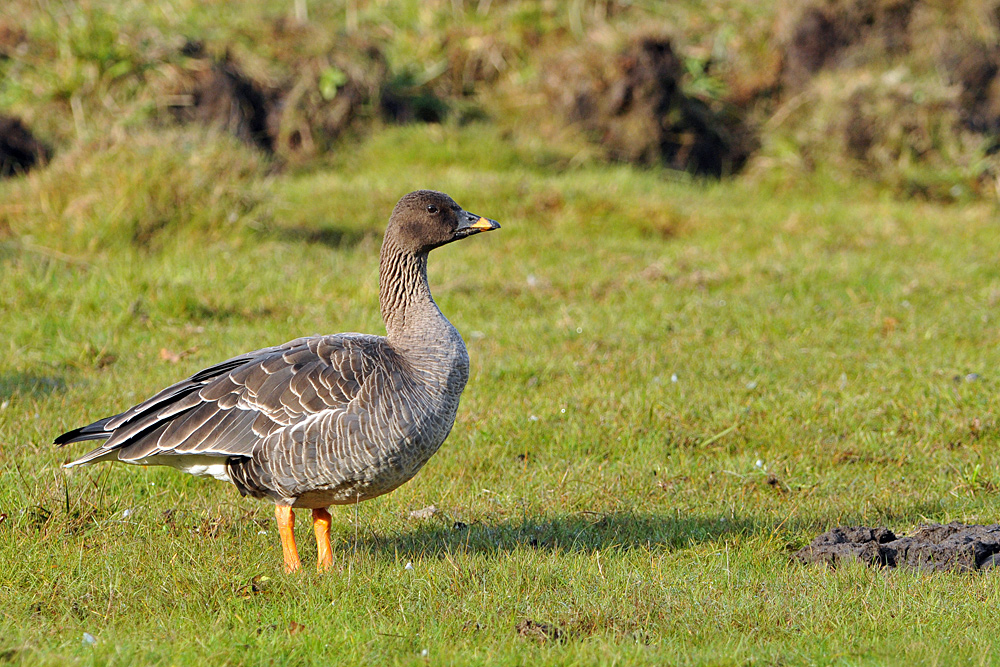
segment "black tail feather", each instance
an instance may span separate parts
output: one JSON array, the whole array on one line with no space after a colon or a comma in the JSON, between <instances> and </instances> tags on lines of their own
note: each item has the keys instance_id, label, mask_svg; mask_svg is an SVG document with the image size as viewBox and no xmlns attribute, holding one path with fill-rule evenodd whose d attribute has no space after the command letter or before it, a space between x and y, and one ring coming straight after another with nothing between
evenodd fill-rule
<instances>
[{"instance_id":1,"label":"black tail feather","mask_svg":"<svg viewBox=\"0 0 1000 667\"><path fill-rule=\"evenodd\" d=\"M59 436L55 439L54 444L62 446L70 443L98 439L104 439L112 435L105 428L107 424L114 417L108 417L83 427L71 430Z\"/></svg>"}]
</instances>

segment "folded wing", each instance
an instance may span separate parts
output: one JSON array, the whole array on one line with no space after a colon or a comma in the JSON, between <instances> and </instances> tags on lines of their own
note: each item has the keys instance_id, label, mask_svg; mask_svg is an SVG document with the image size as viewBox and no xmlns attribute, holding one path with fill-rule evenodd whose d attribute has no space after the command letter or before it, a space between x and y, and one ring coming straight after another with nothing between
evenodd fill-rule
<instances>
[{"instance_id":1,"label":"folded wing","mask_svg":"<svg viewBox=\"0 0 1000 667\"><path fill-rule=\"evenodd\" d=\"M355 398L374 369L377 350L384 343L381 338L356 333L296 339L283 345L259 350L238 356L199 372L120 414L63 434L54 442L61 445L79 441L106 438L102 445L67 466L117 458L123 461L157 463L150 457L196 455L222 458L251 456L256 446L269 435L323 411L344 409Z\"/></svg>"}]
</instances>

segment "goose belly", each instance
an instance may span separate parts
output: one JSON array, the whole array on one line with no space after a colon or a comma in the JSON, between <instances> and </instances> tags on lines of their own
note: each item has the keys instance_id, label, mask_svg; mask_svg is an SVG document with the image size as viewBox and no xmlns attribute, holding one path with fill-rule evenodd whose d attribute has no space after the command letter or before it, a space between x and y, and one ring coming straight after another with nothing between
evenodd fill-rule
<instances>
[{"instance_id":1,"label":"goose belly","mask_svg":"<svg viewBox=\"0 0 1000 667\"><path fill-rule=\"evenodd\" d=\"M331 456L314 467L323 470L323 474L314 476L300 475L300 480L290 497L294 497L293 507L315 507L343 504L352 504L389 493L414 477L446 439L452 427L457 409L457 401L450 401L416 421L409 419L392 420L390 428L383 429L382 437L377 439L361 435L350 448L338 448L335 443L329 448Z\"/></svg>"}]
</instances>

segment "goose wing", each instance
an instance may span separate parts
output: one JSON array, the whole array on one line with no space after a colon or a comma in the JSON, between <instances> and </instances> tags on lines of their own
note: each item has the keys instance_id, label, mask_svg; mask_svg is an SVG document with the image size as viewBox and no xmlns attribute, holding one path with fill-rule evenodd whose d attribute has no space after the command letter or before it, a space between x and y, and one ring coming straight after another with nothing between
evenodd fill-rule
<instances>
[{"instance_id":1,"label":"goose wing","mask_svg":"<svg viewBox=\"0 0 1000 667\"><path fill-rule=\"evenodd\" d=\"M54 441L60 445L86 440L106 438L105 443L66 467L102 460L145 461L155 456L192 454L223 457L249 457L259 443L271 433L323 411L342 409L358 395L367 377L375 370L378 349L384 345L384 339L359 333L301 338L279 346L266 348L235 357L199 372L122 413L65 433Z\"/></svg>"}]
</instances>

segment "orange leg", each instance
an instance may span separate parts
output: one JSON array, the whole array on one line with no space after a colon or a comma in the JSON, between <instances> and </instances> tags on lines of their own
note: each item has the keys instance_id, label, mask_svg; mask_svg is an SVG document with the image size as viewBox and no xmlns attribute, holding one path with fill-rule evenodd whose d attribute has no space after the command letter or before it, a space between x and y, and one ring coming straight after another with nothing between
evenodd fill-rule
<instances>
[{"instance_id":1,"label":"orange leg","mask_svg":"<svg viewBox=\"0 0 1000 667\"><path fill-rule=\"evenodd\" d=\"M317 570L323 571L329 568L332 564L332 550L330 540L330 527L332 518L329 512L325 509L312 509L313 525L316 537L317 545Z\"/></svg>"},{"instance_id":2,"label":"orange leg","mask_svg":"<svg viewBox=\"0 0 1000 667\"><path fill-rule=\"evenodd\" d=\"M281 539L284 562L284 568L286 572L292 572L298 570L301 565L298 555L294 537L294 515L292 507L277 505L275 511L279 533Z\"/></svg>"}]
</instances>

